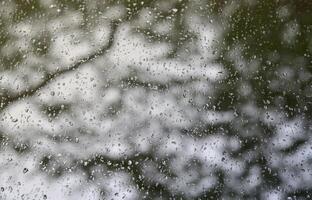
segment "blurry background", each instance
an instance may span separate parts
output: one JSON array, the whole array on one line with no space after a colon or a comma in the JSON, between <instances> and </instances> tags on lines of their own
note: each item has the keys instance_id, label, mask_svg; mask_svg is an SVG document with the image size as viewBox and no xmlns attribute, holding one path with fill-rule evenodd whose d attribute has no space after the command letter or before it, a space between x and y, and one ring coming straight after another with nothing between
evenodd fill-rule
<instances>
[{"instance_id":1,"label":"blurry background","mask_svg":"<svg viewBox=\"0 0 312 200\"><path fill-rule=\"evenodd\" d=\"M311 0L144 0L0 0L0 199L308 199L312 198L312 5Z\"/></svg>"}]
</instances>

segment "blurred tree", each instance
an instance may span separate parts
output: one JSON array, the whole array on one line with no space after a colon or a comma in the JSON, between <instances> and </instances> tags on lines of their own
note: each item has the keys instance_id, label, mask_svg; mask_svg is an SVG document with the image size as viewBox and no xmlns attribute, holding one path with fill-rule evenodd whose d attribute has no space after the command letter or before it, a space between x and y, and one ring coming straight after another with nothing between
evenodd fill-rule
<instances>
[{"instance_id":1,"label":"blurred tree","mask_svg":"<svg viewBox=\"0 0 312 200\"><path fill-rule=\"evenodd\" d=\"M69 0L63 1L11 0L0 2L0 47L0 110L1 114L0 153L4 161L0 164L2 180L0 198L28 197L33 198L60 198L47 180L47 176L66 184L64 177L68 177L68 187L71 192L67 197L78 198L96 199L100 198L123 199L250 199L290 198L311 199L312 165L311 159L312 101L312 33L312 3L307 0L288 1L256 0L229 1L217 0L202 1L172 0L147 1L125 0L119 1ZM30 176L39 177L41 190L33 194L25 187L26 181ZM78 187L72 174L83 179ZM35 178L31 183L35 189L37 183ZM85 188L94 188L94 194Z\"/></svg>"}]
</instances>

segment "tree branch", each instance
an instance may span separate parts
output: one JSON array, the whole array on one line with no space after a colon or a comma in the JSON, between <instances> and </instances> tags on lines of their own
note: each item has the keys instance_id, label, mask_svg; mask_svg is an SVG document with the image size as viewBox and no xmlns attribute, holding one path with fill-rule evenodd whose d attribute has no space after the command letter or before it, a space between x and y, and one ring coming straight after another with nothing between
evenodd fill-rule
<instances>
[{"instance_id":1,"label":"tree branch","mask_svg":"<svg viewBox=\"0 0 312 200\"><path fill-rule=\"evenodd\" d=\"M49 84L50 82L61 75L74 70L78 68L83 64L88 62L98 57L103 55L108 52L108 51L113 45L118 26L119 26L120 22L121 21L112 21L111 24L111 31L109 39L106 45L101 48L93 53L84 58L81 59L75 63L70 66L69 67L58 70L52 73L47 75L43 81L34 87L18 93L18 94L13 95L9 95L7 91L4 95L0 96L0 111L4 110L6 108L13 103L20 100L22 98L28 97L33 95L37 92L42 88Z\"/></svg>"}]
</instances>

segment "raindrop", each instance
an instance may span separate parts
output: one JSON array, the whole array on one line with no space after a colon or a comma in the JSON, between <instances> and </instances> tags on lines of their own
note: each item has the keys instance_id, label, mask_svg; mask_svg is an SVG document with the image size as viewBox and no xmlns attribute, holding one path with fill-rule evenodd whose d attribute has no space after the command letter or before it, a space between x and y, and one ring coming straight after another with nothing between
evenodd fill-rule
<instances>
[{"instance_id":1,"label":"raindrop","mask_svg":"<svg viewBox=\"0 0 312 200\"><path fill-rule=\"evenodd\" d=\"M29 170L26 168L24 168L23 171L24 174L28 172Z\"/></svg>"}]
</instances>

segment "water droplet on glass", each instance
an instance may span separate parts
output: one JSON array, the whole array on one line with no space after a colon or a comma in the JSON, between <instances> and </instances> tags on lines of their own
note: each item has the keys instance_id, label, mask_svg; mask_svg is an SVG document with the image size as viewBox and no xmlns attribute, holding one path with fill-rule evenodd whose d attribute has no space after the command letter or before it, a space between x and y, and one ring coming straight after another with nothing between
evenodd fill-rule
<instances>
[{"instance_id":1,"label":"water droplet on glass","mask_svg":"<svg viewBox=\"0 0 312 200\"><path fill-rule=\"evenodd\" d=\"M24 174L28 172L29 170L26 168L24 168L23 171Z\"/></svg>"}]
</instances>

